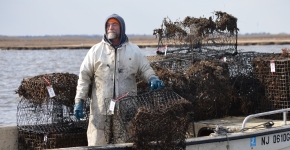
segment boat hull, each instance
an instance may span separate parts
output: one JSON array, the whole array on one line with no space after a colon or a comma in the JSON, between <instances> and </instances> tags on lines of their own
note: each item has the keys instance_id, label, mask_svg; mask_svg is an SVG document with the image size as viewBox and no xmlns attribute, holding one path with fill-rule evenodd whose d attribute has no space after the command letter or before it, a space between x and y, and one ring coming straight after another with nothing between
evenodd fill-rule
<instances>
[{"instance_id":1,"label":"boat hull","mask_svg":"<svg viewBox=\"0 0 290 150\"><path fill-rule=\"evenodd\" d=\"M247 149L256 150L285 150L290 149L290 125L266 129L254 131L236 133L218 134L211 134L211 136L207 136L194 138L190 138L186 140L186 150L228 150L226 149L234 150L243 150ZM0 128L0 149L18 149L18 130L16 126L5 126ZM88 150L88 149L92 150L105 149L112 149L117 150L132 149L132 143L124 143L120 144L101 146L85 146L81 147L59 148L60 149Z\"/></svg>"},{"instance_id":2,"label":"boat hull","mask_svg":"<svg viewBox=\"0 0 290 150\"><path fill-rule=\"evenodd\" d=\"M271 150L290 149L290 128L289 126L285 128L275 129L268 129L266 130L249 133L240 133L223 135L219 135L216 137L204 137L188 139L187 141L187 145L186 149L189 150L223 150L227 149L234 150L243 150L247 149L256 150Z\"/></svg>"}]
</instances>

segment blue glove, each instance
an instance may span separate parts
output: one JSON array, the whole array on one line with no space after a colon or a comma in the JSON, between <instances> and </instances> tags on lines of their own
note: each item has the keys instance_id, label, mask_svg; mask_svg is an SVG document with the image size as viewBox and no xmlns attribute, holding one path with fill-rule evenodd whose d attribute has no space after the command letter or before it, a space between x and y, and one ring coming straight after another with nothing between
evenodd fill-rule
<instances>
[{"instance_id":1,"label":"blue glove","mask_svg":"<svg viewBox=\"0 0 290 150\"><path fill-rule=\"evenodd\" d=\"M164 87L164 85L163 81L162 81L155 77L151 77L149 80L149 85L151 89L152 90L159 89L163 87Z\"/></svg>"},{"instance_id":2,"label":"blue glove","mask_svg":"<svg viewBox=\"0 0 290 150\"><path fill-rule=\"evenodd\" d=\"M81 120L79 119L84 117L83 112L83 101L82 100L80 101L76 103L75 102L74 111L74 116L79 120Z\"/></svg>"}]
</instances>

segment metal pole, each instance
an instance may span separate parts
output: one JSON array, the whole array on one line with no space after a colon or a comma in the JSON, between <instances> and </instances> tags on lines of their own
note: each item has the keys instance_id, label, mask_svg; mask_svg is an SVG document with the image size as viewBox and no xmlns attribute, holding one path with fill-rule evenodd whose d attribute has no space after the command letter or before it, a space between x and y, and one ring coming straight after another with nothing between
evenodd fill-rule
<instances>
[{"instance_id":1,"label":"metal pole","mask_svg":"<svg viewBox=\"0 0 290 150\"><path fill-rule=\"evenodd\" d=\"M286 109L277 110L271 111L260 113L250 115L245 118L242 124L242 132L243 130L244 129L246 124L249 119L262 116L270 115L272 114L283 113L283 116L284 124L286 124L286 118L287 120L286 114L289 110L290 112L290 108L286 108Z\"/></svg>"},{"instance_id":2,"label":"metal pole","mask_svg":"<svg viewBox=\"0 0 290 150\"><path fill-rule=\"evenodd\" d=\"M287 117L287 113L286 115L287 111L284 111L283 113L283 117L284 125L287 125L287 121L286 123Z\"/></svg>"}]
</instances>

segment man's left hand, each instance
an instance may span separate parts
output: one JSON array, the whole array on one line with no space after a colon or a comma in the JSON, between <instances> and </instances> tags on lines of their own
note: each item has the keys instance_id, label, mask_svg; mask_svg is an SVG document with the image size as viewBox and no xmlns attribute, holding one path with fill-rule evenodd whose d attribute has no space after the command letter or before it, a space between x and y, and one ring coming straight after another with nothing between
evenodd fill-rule
<instances>
[{"instance_id":1,"label":"man's left hand","mask_svg":"<svg viewBox=\"0 0 290 150\"><path fill-rule=\"evenodd\" d=\"M152 76L149 80L149 85L151 90L159 89L163 87L164 87L164 85L163 81L158 79L159 78L153 77Z\"/></svg>"}]
</instances>

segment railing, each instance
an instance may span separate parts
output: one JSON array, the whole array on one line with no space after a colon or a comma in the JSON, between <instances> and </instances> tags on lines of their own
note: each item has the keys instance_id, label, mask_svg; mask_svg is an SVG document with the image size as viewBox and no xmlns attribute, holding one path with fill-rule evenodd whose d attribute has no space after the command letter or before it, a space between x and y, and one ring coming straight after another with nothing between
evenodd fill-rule
<instances>
[{"instance_id":1,"label":"railing","mask_svg":"<svg viewBox=\"0 0 290 150\"><path fill-rule=\"evenodd\" d=\"M287 109L276 110L267 112L259 113L247 116L244 120L242 126L242 131L244 131L245 126L248 120L252 118L263 116L274 114L281 113L283 113L283 117L284 125L285 125L288 123L286 122L287 118L287 114L286 114L289 110L290 112L290 108L285 108Z\"/></svg>"}]
</instances>

